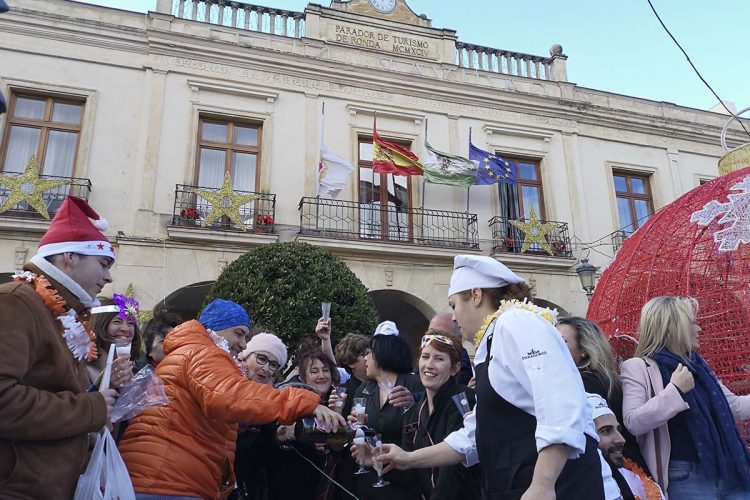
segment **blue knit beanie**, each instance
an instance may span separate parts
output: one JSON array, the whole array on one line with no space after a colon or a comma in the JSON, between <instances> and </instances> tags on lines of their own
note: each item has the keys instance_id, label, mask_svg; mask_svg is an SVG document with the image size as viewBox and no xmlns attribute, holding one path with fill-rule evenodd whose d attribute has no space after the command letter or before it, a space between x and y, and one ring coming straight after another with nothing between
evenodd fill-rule
<instances>
[{"instance_id":1,"label":"blue knit beanie","mask_svg":"<svg viewBox=\"0 0 750 500\"><path fill-rule=\"evenodd\" d=\"M230 300L216 299L207 305L203 310L199 318L200 323L210 330L219 331L238 326L245 326L249 328L251 324L250 318L244 308L238 304Z\"/></svg>"}]
</instances>

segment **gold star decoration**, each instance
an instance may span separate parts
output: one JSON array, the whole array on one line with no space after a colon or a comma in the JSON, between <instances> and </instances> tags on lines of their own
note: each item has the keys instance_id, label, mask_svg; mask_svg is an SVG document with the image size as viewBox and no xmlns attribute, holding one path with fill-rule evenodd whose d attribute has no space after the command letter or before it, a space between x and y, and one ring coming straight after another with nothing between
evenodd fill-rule
<instances>
[{"instance_id":1,"label":"gold star decoration","mask_svg":"<svg viewBox=\"0 0 750 500\"><path fill-rule=\"evenodd\" d=\"M240 194L233 191L231 175L226 172L222 187L217 191L213 191L202 189L194 189L193 192L211 203L211 208L209 213L202 223L203 227L208 226L221 217L226 216L244 231L246 228L239 210L244 204L257 200L257 196L249 194Z\"/></svg>"},{"instance_id":2,"label":"gold star decoration","mask_svg":"<svg viewBox=\"0 0 750 500\"><path fill-rule=\"evenodd\" d=\"M551 232L556 227L554 223L541 223L538 218L532 205L529 216L529 222L525 222L518 220L510 220L509 222L524 233L524 238L520 253L524 253L533 245L538 245L544 249L548 254L553 255L553 252L546 238L547 233Z\"/></svg>"},{"instance_id":3,"label":"gold star decoration","mask_svg":"<svg viewBox=\"0 0 750 500\"><path fill-rule=\"evenodd\" d=\"M35 156L31 155L25 170L21 175L4 175L0 176L0 184L10 188L10 192L4 202L0 207L0 214L25 201L45 218L49 220L50 216L43 201L42 195L44 192L68 183L69 181L64 179L58 180L46 180L40 179L38 171L38 165Z\"/></svg>"}]
</instances>

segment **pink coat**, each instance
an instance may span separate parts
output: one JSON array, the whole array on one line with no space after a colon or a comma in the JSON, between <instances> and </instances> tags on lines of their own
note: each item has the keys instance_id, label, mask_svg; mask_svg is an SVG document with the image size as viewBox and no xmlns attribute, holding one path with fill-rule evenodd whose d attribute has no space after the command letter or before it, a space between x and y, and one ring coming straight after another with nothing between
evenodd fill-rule
<instances>
[{"instance_id":1,"label":"pink coat","mask_svg":"<svg viewBox=\"0 0 750 500\"><path fill-rule=\"evenodd\" d=\"M668 469L671 447L667 422L680 412L689 408L676 387L670 383L664 386L660 370L655 360L648 358L630 358L621 365L621 377L623 392L623 424L637 439L641 453L655 479L666 494L668 486ZM750 396L736 396L720 382L721 387L736 420L744 420L750 418Z\"/></svg>"}]
</instances>

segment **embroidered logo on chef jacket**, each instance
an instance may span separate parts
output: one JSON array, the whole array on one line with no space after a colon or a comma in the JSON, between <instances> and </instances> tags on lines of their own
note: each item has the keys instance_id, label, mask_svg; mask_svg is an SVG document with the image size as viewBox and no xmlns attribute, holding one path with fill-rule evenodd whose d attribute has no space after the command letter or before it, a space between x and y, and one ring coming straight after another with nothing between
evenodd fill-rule
<instances>
[{"instance_id":1,"label":"embroidered logo on chef jacket","mask_svg":"<svg viewBox=\"0 0 750 500\"><path fill-rule=\"evenodd\" d=\"M538 357L547 355L548 353L545 351L540 351L532 349L524 356L522 356L522 360L526 360Z\"/></svg>"}]
</instances>

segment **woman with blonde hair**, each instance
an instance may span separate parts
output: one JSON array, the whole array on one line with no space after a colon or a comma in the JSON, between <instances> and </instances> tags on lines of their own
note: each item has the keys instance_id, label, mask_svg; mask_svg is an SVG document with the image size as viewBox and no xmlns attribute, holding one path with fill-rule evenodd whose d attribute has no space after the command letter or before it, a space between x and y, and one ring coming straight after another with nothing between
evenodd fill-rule
<instances>
[{"instance_id":1,"label":"woman with blonde hair","mask_svg":"<svg viewBox=\"0 0 750 500\"><path fill-rule=\"evenodd\" d=\"M697 323L698 302L693 298L666 296L651 299L642 308L639 331L639 344L634 357L624 362L621 369L624 398L623 403L624 424L638 439L641 452L656 480L671 499L686 500L699 499L703 500L716 499L727 500L750 499L750 457L733 420L750 419L750 396L735 396L716 377L702 356L696 352L700 328Z\"/></svg>"},{"instance_id":2,"label":"woman with blonde hair","mask_svg":"<svg viewBox=\"0 0 750 500\"><path fill-rule=\"evenodd\" d=\"M619 399L621 404L621 393L619 379L616 372L613 353L610 345L605 335L595 322L579 317L567 317L558 319L557 328L561 334L581 375L587 393L597 393L608 401L611 407L612 399Z\"/></svg>"}]
</instances>

